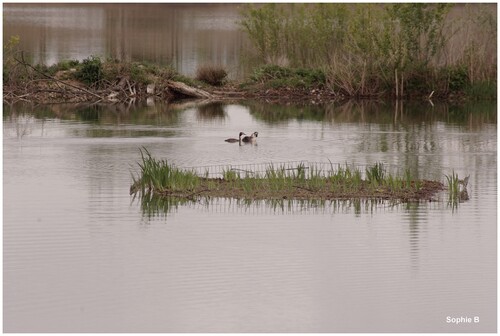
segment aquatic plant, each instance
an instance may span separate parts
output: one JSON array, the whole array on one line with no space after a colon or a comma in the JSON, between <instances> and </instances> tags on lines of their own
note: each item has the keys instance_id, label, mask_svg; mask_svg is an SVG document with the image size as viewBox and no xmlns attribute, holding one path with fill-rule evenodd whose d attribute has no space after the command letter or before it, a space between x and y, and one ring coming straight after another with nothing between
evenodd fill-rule
<instances>
[{"instance_id":1,"label":"aquatic plant","mask_svg":"<svg viewBox=\"0 0 500 336\"><path fill-rule=\"evenodd\" d=\"M136 177L133 176L133 183L131 189L131 193L139 190L143 193L150 192L154 193L177 192L182 192L191 191L199 185L201 178L191 171L179 169L168 163L168 160L158 160L152 157L146 148L140 149L142 162L138 164L141 170L140 176Z\"/></svg>"},{"instance_id":2,"label":"aquatic plant","mask_svg":"<svg viewBox=\"0 0 500 336\"><path fill-rule=\"evenodd\" d=\"M327 171L320 165L311 164L307 166L302 163L294 167L290 167L283 164L276 166L272 164L267 166L262 176L257 172L252 173L247 171L242 175L237 169L231 168L223 170L221 178L209 178L206 170L203 177L199 176L192 171L180 169L174 166L167 161L154 159L144 147L141 151L142 162L138 163L141 172L133 177L133 183L130 190L131 194L150 194L187 198L191 198L204 196L244 198L249 199L320 199L373 198L408 200L429 199L437 192L443 189L442 183L434 181L415 180L408 171L402 176L390 174L385 169L382 163L377 163L372 166L366 167L366 179L362 179L362 174L360 168L352 168L347 165L334 167L332 163Z\"/></svg>"},{"instance_id":3,"label":"aquatic plant","mask_svg":"<svg viewBox=\"0 0 500 336\"><path fill-rule=\"evenodd\" d=\"M445 175L447 182L449 195L450 199L453 198L458 198L460 192L458 175L453 171L450 175Z\"/></svg>"},{"instance_id":4,"label":"aquatic plant","mask_svg":"<svg viewBox=\"0 0 500 336\"><path fill-rule=\"evenodd\" d=\"M367 181L371 184L375 186L379 185L383 180L385 177L385 170L382 163L377 163L374 165L366 168L366 175Z\"/></svg>"}]
</instances>

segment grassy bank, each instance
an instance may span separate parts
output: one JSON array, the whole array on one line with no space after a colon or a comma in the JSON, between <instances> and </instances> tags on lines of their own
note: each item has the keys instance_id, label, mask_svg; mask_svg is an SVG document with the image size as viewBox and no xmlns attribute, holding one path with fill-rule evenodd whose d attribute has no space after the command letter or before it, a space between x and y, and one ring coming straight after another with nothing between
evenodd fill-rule
<instances>
[{"instance_id":1,"label":"grassy bank","mask_svg":"<svg viewBox=\"0 0 500 336\"><path fill-rule=\"evenodd\" d=\"M445 188L441 181L417 180L407 170L400 176L389 174L382 164L378 163L363 170L346 166L337 166L331 165L329 169L323 170L313 165L309 166L299 165L292 169L281 166L269 165L265 172L241 172L229 169L223 172L222 177L218 178L209 178L208 173L204 176L199 176L192 171L179 169L172 165L166 160L156 160L145 149L142 153L142 160L139 164L140 170L139 174L133 177L133 183L130 189L131 194L152 195L167 197L175 197L194 200L199 197L220 197L255 200L270 199L322 200L341 199L390 199L404 202L418 200L432 200L437 193Z\"/></svg>"},{"instance_id":2,"label":"grassy bank","mask_svg":"<svg viewBox=\"0 0 500 336\"><path fill-rule=\"evenodd\" d=\"M266 65L256 68L242 83L231 82L226 79L227 72L221 67L202 66L197 78L189 78L178 73L170 67L137 62L125 63L112 60L103 60L93 56L80 62L76 60L63 61L49 67L40 65L33 66L27 63L13 63L4 69L4 101L11 103L21 100L42 103L77 102L92 101L114 102L157 97L166 101L191 97L189 92L180 92L168 86L174 83L185 84L187 89L201 92L216 99L235 98L271 99L276 102L305 101L320 103L357 98L389 98L394 97L386 91L369 94L350 93L330 85L327 73L321 69L292 68L275 65ZM472 85L457 86L452 89L431 91L433 100L459 101L468 100L483 100L496 99L496 82L483 82ZM404 98L420 100L426 100L430 97L425 89L407 90Z\"/></svg>"},{"instance_id":3,"label":"grassy bank","mask_svg":"<svg viewBox=\"0 0 500 336\"><path fill-rule=\"evenodd\" d=\"M246 5L242 7L240 26L249 38L250 44L245 46L243 54L253 70L238 84L227 80L228 71L221 66L200 64L193 79L182 76L171 67L141 62L124 62L92 56L82 61L72 60L63 61L49 67L30 63L19 48L19 37L13 36L4 42L3 75L4 101L28 100L42 103L97 100L116 101L157 96L167 100L185 97L185 92L180 94L167 86L172 81L185 83L191 88L207 91L217 97L275 98L287 101L305 99L317 102L356 98L379 98L451 100L465 100L496 99L497 90L496 49L496 4L428 4L424 3L378 4L306 3Z\"/></svg>"},{"instance_id":4,"label":"grassy bank","mask_svg":"<svg viewBox=\"0 0 500 336\"><path fill-rule=\"evenodd\" d=\"M445 98L459 95L477 99L496 98L496 4L436 4L414 3L390 4L355 4L325 3L321 4L281 4L247 5L242 11L241 26L250 39L249 53L253 52L253 64L322 70L324 80L322 84L334 92L349 97L370 97L385 96L401 98L424 97ZM271 86L276 85L275 79L268 81Z\"/></svg>"}]
</instances>

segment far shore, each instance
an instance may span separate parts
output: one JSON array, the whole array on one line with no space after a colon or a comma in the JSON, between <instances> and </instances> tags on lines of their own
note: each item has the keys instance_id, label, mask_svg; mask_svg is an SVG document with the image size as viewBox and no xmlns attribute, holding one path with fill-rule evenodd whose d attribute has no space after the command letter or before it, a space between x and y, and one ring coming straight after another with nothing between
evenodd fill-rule
<instances>
[{"instance_id":1,"label":"far shore","mask_svg":"<svg viewBox=\"0 0 500 336\"><path fill-rule=\"evenodd\" d=\"M10 80L3 82L4 103L12 104L21 101L40 104L79 103L85 102L109 104L154 98L164 102L191 98L208 100L241 99L255 99L287 104L291 102L320 104L353 99L390 99L432 101L449 101L458 102L480 98L469 96L461 91L442 92L438 90L408 92L402 97L396 97L390 92L384 92L372 95L348 95L341 90L327 84L320 70L294 69L275 66L264 66L254 71L260 75L251 76L248 80L240 82L228 81L226 71L220 67L208 67L203 77L191 78L181 75L171 69L149 64L134 63L104 62L97 58L93 58L82 63L75 61L61 62L51 67L35 66L20 60L16 66L17 78L11 75Z\"/></svg>"}]
</instances>

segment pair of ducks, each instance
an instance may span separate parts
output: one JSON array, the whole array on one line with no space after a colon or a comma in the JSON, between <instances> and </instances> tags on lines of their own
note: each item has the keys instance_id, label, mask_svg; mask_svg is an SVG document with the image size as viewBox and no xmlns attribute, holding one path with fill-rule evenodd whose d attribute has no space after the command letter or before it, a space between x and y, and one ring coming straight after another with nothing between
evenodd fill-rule
<instances>
[{"instance_id":1,"label":"pair of ducks","mask_svg":"<svg viewBox=\"0 0 500 336\"><path fill-rule=\"evenodd\" d=\"M254 142L255 140L258 136L258 132L254 132L249 136L244 133L245 132L241 132L239 133L239 137L238 139L232 138L227 139L224 141L232 143L233 142L243 142L245 143Z\"/></svg>"}]
</instances>

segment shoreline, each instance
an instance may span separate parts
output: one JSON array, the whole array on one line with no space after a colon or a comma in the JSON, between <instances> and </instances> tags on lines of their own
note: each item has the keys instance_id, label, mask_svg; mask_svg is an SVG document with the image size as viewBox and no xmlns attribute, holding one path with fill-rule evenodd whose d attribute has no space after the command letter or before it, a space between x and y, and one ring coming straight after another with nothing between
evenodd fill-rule
<instances>
[{"instance_id":1,"label":"shoreline","mask_svg":"<svg viewBox=\"0 0 500 336\"><path fill-rule=\"evenodd\" d=\"M266 76L259 78L251 78L246 81L234 82L225 80L226 72L222 69L211 69L207 71L222 71L223 75L219 85L213 85L198 79L191 78L180 75L170 68L163 68L153 65L145 65L138 63L102 62L98 59L92 59L99 67L95 71L88 65L78 63L73 67L67 68L70 61L62 62L50 70L18 61L26 73L18 74L18 78L3 83L3 103L14 104L20 101L42 104L77 103L94 103L112 104L154 98L168 102L186 99L223 100L231 99L236 100L242 99L263 100L284 104L295 103L309 103L317 105L333 102L340 102L352 100L428 101L461 103L481 98L468 96L462 91L438 92L431 89L427 92L408 92L402 97L396 97L390 92L382 92L378 94L350 96L327 85L324 80L312 79L317 70L308 70L312 73L303 74L304 70L294 72L290 69L285 77L275 78L265 71L277 71L275 66L263 67ZM81 75L87 72L96 71L98 80L92 77L90 83ZM496 100L495 96L483 100Z\"/></svg>"}]
</instances>

